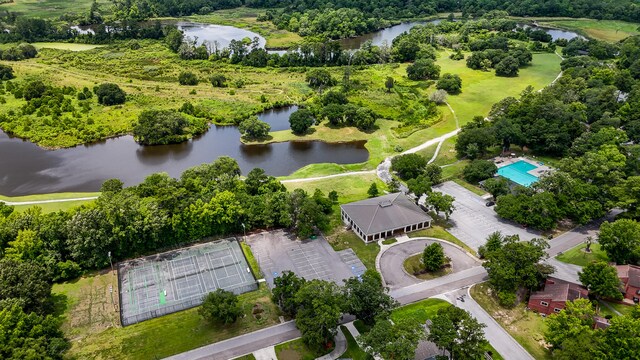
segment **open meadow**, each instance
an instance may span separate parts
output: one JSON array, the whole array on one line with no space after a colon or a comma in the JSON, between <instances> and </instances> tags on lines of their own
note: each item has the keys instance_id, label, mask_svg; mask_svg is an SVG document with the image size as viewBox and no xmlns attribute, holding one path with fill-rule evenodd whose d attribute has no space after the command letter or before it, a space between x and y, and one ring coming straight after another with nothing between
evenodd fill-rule
<instances>
[{"instance_id":1,"label":"open meadow","mask_svg":"<svg viewBox=\"0 0 640 360\"><path fill-rule=\"evenodd\" d=\"M56 19L63 15L82 14L89 11L93 0L13 0L12 2L0 4L0 12L9 11L24 15L46 19ZM109 13L112 2L109 0L96 0L103 14Z\"/></svg>"}]
</instances>

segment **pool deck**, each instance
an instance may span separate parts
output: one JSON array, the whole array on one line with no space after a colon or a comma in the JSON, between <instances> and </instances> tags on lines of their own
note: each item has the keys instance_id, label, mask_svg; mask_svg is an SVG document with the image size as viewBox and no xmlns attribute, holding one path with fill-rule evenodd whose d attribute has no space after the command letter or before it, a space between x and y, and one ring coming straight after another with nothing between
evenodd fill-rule
<instances>
[{"instance_id":1,"label":"pool deck","mask_svg":"<svg viewBox=\"0 0 640 360\"><path fill-rule=\"evenodd\" d=\"M538 178L554 170L548 166L526 157L496 157L492 160L498 169L510 165L519 161L524 161L532 165L536 166L536 168L527 172L529 174Z\"/></svg>"}]
</instances>

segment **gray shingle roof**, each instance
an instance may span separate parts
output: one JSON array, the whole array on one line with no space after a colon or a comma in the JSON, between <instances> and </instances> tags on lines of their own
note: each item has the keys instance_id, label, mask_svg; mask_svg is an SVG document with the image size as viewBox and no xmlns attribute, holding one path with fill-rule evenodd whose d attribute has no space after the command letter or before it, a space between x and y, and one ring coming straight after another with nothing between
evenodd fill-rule
<instances>
[{"instance_id":1,"label":"gray shingle roof","mask_svg":"<svg viewBox=\"0 0 640 360\"><path fill-rule=\"evenodd\" d=\"M396 229L423 222L432 221L432 218L410 200L403 193L394 193L347 204L340 206L344 211L359 228L367 235L371 235L390 230Z\"/></svg>"}]
</instances>

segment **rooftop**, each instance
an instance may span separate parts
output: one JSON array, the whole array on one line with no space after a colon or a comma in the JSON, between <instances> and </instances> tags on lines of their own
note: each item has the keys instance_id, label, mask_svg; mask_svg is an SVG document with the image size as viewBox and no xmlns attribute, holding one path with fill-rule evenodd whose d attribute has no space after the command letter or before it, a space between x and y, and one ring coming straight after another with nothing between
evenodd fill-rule
<instances>
[{"instance_id":1,"label":"rooftop","mask_svg":"<svg viewBox=\"0 0 640 360\"><path fill-rule=\"evenodd\" d=\"M401 228L415 224L432 221L433 219L402 193L394 193L347 204L340 206L343 210L360 229L367 235L376 234L382 232Z\"/></svg>"},{"instance_id":2,"label":"rooftop","mask_svg":"<svg viewBox=\"0 0 640 360\"><path fill-rule=\"evenodd\" d=\"M633 265L618 265L616 267L618 274L618 278L628 278L627 286L628 285L635 287L640 287L640 267Z\"/></svg>"},{"instance_id":3,"label":"rooftop","mask_svg":"<svg viewBox=\"0 0 640 360\"><path fill-rule=\"evenodd\" d=\"M551 283L548 281L543 290L532 293L529 299L538 299L543 300L548 299L552 301L562 302L563 301L572 301L581 298L588 298L588 290L580 285L568 282L553 278L550 277Z\"/></svg>"}]
</instances>

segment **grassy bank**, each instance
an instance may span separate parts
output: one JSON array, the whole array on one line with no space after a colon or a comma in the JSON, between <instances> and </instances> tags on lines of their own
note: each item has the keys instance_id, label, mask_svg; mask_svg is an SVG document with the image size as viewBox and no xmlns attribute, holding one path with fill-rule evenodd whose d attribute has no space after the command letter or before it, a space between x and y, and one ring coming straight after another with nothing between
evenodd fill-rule
<instances>
[{"instance_id":1,"label":"grassy bank","mask_svg":"<svg viewBox=\"0 0 640 360\"><path fill-rule=\"evenodd\" d=\"M521 303L512 309L507 309L500 306L497 299L493 296L487 282L474 285L471 289L471 295L480 305L487 312L517 341L537 360L551 359L551 353L545 346L543 331L545 327L544 322L544 318L539 315L525 309L526 304Z\"/></svg>"},{"instance_id":2,"label":"grassy bank","mask_svg":"<svg viewBox=\"0 0 640 360\"><path fill-rule=\"evenodd\" d=\"M559 20L547 19L543 19L538 23L542 26L555 27L574 31L591 38L611 42L617 42L627 37L640 34L638 30L640 24L614 20L575 19L565 19Z\"/></svg>"},{"instance_id":3,"label":"grassy bank","mask_svg":"<svg viewBox=\"0 0 640 360\"><path fill-rule=\"evenodd\" d=\"M69 358L88 359L150 359L161 358L264 328L278 323L278 312L276 306L270 301L270 292L264 284L256 291L240 295L239 299L245 314L235 324L228 326L209 324L198 315L196 308L171 314L122 328L118 325L119 317L111 301L109 286L113 287L114 302L118 302L117 289L117 281L114 274L107 272L89 275L68 283L54 285L53 294L63 319L63 330L71 342L72 346L68 353ZM256 319L252 314L253 304L261 304L264 311L260 319Z\"/></svg>"},{"instance_id":4,"label":"grassy bank","mask_svg":"<svg viewBox=\"0 0 640 360\"><path fill-rule=\"evenodd\" d=\"M332 348L329 348L324 351L320 352L313 351L306 346L300 338L295 340L294 340L280 344L275 346L275 351L276 355L279 360L313 360L331 352Z\"/></svg>"},{"instance_id":5,"label":"grassy bank","mask_svg":"<svg viewBox=\"0 0 640 360\"><path fill-rule=\"evenodd\" d=\"M26 15L33 17L55 20L63 15L78 14L83 14L88 13L93 0L13 0L11 3L5 3L0 5L0 11L5 11L16 12L22 15ZM101 9L100 13L103 15L110 13L110 9L112 4L110 0L96 0Z\"/></svg>"},{"instance_id":6,"label":"grassy bank","mask_svg":"<svg viewBox=\"0 0 640 360\"><path fill-rule=\"evenodd\" d=\"M53 193L49 194L41 194L24 196L10 197L0 195L0 201L11 202L9 203L29 202L55 200L59 200L90 197L99 196L100 193ZM19 205L13 205L16 211L22 211L36 206L41 208L44 213L53 212L63 210L65 211L78 206L92 202L94 200L81 200L77 201L67 201L44 203Z\"/></svg>"}]
</instances>

